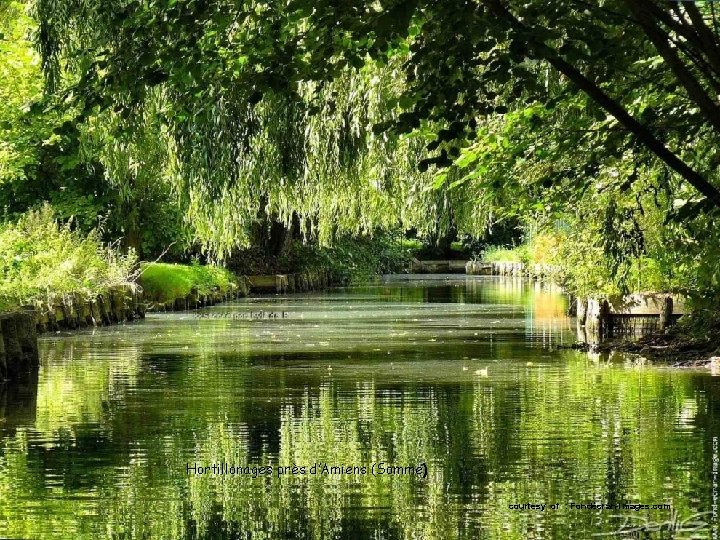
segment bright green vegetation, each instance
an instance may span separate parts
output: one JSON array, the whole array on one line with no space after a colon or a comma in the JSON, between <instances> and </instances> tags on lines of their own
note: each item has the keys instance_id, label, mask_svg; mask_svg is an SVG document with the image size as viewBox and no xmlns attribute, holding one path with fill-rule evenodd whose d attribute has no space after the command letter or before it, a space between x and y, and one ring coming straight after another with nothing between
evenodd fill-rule
<instances>
[{"instance_id":1,"label":"bright green vegetation","mask_svg":"<svg viewBox=\"0 0 720 540\"><path fill-rule=\"evenodd\" d=\"M233 273L325 271L344 285L405 267L410 256L480 256L556 266L561 285L580 296L632 291L677 291L693 297L697 326L716 341L720 335L720 13L719 2L646 0L288 0L0 0L0 309L70 293L93 295L106 286L136 277L137 260L162 262L139 266L148 295L162 300L231 285ZM473 278L441 287L379 285L311 297L240 302L208 312L241 317L154 316L133 327L45 339L37 394L15 395L0 381L0 536L84 538L566 538L618 533L617 512L570 511L568 502L670 502L681 520L709 510L718 389L704 374L615 365L555 347L572 342L562 300L552 290ZM313 478L308 480L188 477L184 465L222 459L275 466L303 462L427 461L430 478ZM508 511L508 503L559 502L561 511L539 515ZM245 319L258 305L269 311L293 310L294 319ZM655 530L676 514L644 512Z\"/></svg>"},{"instance_id":2,"label":"bright green vegetation","mask_svg":"<svg viewBox=\"0 0 720 540\"><path fill-rule=\"evenodd\" d=\"M298 273L306 270L327 272L331 282L340 285L354 284L366 282L381 274L398 273L406 272L409 266L412 250L388 235L378 235L374 237L357 238L347 237L338 240L328 247L308 246L296 243L290 248L285 256L285 265L290 273L294 267Z\"/></svg>"},{"instance_id":3,"label":"bright green vegetation","mask_svg":"<svg viewBox=\"0 0 720 540\"><path fill-rule=\"evenodd\" d=\"M145 147L141 155L130 156L131 148L112 138L100 142L92 125L75 122L78 108L45 91L41 55L37 53L33 39L37 32L37 22L31 13L39 6L33 2L0 0L0 219L16 219L26 211L50 203L56 216L87 234L95 230L103 241L111 243L119 242L126 253L131 247L141 258L156 255L169 248L170 255L179 256L187 246L189 234L182 220L182 215L168 184L158 179L160 157ZM156 136L148 127L138 127L134 139Z\"/></svg>"},{"instance_id":4,"label":"bright green vegetation","mask_svg":"<svg viewBox=\"0 0 720 540\"><path fill-rule=\"evenodd\" d=\"M404 248L414 252L420 250L423 246L423 242L416 238L402 238L400 242L401 246Z\"/></svg>"},{"instance_id":5,"label":"bright green vegetation","mask_svg":"<svg viewBox=\"0 0 720 540\"><path fill-rule=\"evenodd\" d=\"M111 286L127 282L132 279L131 272L135 263L134 254L120 255L115 249L102 245L96 233L80 234L69 225L58 224L50 207L46 206L39 210L27 213L16 222L10 222L0 226L0 309L29 305L38 302L50 304L64 295L77 293L91 298Z\"/></svg>"},{"instance_id":6,"label":"bright green vegetation","mask_svg":"<svg viewBox=\"0 0 720 540\"><path fill-rule=\"evenodd\" d=\"M678 264L668 269L663 245L650 245L657 256L653 257L647 254L623 260L622 264L613 267L613 260L606 257L600 246L587 245L565 227L551 234L547 233L530 234L523 243L513 248L491 247L482 252L479 258L487 262L523 262L531 272L534 265L548 265L542 268L558 283L562 284L568 292L582 296L612 295L632 292L683 291L698 299L699 279L690 273L698 267Z\"/></svg>"},{"instance_id":7,"label":"bright green vegetation","mask_svg":"<svg viewBox=\"0 0 720 540\"><path fill-rule=\"evenodd\" d=\"M34 393L8 397L0 439L0 536L15 538L101 539L122 538L387 538L524 540L542 522L542 538L562 540L615 532L624 522L613 515L632 515L630 523L681 521L712 508L713 438L719 430L717 387L712 377L689 370L654 369L618 356L611 362L572 351L548 350L542 344L567 342L564 296L526 284L460 278L457 282L378 286L278 300L245 301L211 312L239 316L197 319L171 314L135 326L102 329L94 333L47 338L42 341L43 371ZM428 478L361 475L276 475L277 466L310 466L315 462L343 466L427 464ZM187 464L210 465L220 462L245 467L274 466L271 478L248 475L187 475ZM586 511L570 509L569 502L670 504L673 510ZM561 509L542 513L510 510L507 505L526 502L558 502ZM242 317L258 311L288 311L287 320L257 322ZM712 537L706 529L695 532L698 538ZM487 378L473 373L488 366Z\"/></svg>"},{"instance_id":8,"label":"bright green vegetation","mask_svg":"<svg viewBox=\"0 0 720 540\"><path fill-rule=\"evenodd\" d=\"M444 253L453 253L453 241L467 239L461 247L479 254L488 243L508 246L552 236L572 291L672 290L692 294L698 305L714 305L720 286L720 233L714 225L720 208L720 104L720 20L714 3L613 0L590 6L579 0L530 1L500 0L470 3L391 0L380 3L355 0L340 10L334 3L296 0L289 3L128 1L113 7L82 0L6 0L1 3L0 205L12 219L48 200L61 220L71 219L83 232L100 229L102 238L151 261L166 251L171 260L230 260L286 230L310 246L326 246L385 233L416 236ZM270 255L282 259L284 246Z\"/></svg>"},{"instance_id":9,"label":"bright green vegetation","mask_svg":"<svg viewBox=\"0 0 720 540\"><path fill-rule=\"evenodd\" d=\"M527 253L523 246L515 248L504 248L491 246L485 250L480 258L485 262L525 262Z\"/></svg>"},{"instance_id":10,"label":"bright green vegetation","mask_svg":"<svg viewBox=\"0 0 720 540\"><path fill-rule=\"evenodd\" d=\"M138 280L148 300L164 302L171 301L177 298L184 298L193 291L201 295L207 295L213 292L228 293L237 288L237 278L229 271L221 267L209 265L203 266L198 264L188 265L161 263L143 263L140 267L140 272Z\"/></svg>"}]
</instances>

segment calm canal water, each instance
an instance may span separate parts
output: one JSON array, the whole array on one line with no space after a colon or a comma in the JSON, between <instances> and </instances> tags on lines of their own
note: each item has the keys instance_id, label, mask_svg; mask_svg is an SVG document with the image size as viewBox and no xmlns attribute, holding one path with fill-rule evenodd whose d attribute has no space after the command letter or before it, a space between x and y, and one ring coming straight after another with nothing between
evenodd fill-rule
<instances>
[{"instance_id":1,"label":"calm canal water","mask_svg":"<svg viewBox=\"0 0 720 540\"><path fill-rule=\"evenodd\" d=\"M147 320L119 327L42 338L39 384L0 390L0 538L180 538L515 539L622 538L711 538L718 519L711 514L714 491L713 462L718 459L720 381L705 372L651 367L636 359L594 357L559 347L574 342L574 321L565 317L566 300L559 292L517 280L457 275L409 279L391 277L377 285L312 294L248 299L193 313L152 315ZM573 509L572 504L613 504L615 509ZM636 505L669 505L660 509L637 509ZM544 509L512 506L546 504Z\"/></svg>"}]
</instances>

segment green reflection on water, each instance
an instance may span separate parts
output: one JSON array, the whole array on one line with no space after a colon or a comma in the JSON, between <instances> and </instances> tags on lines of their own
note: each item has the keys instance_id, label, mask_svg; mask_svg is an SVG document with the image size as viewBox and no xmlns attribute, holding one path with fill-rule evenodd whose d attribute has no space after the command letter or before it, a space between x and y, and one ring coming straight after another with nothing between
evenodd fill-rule
<instances>
[{"instance_id":1,"label":"green reflection on water","mask_svg":"<svg viewBox=\"0 0 720 540\"><path fill-rule=\"evenodd\" d=\"M194 314L154 316L139 324L42 339L42 368L36 386L1 390L0 407L0 536L45 538L590 538L593 533L612 532L623 524L617 513L660 522L711 510L713 437L717 436L718 380L703 373L638 366L629 358L600 359L556 347L572 341L572 322L564 316L566 300L556 291L520 281L462 277L424 281L391 281L377 286L290 297L252 299ZM331 474L277 475L278 466L371 466L381 462L398 466L427 464L427 479L411 475ZM272 476L188 474L186 466L219 464L274 467ZM674 510L594 511L569 509L569 503L668 503ZM507 507L525 503L560 504L558 510L518 511ZM285 314L285 318L251 318L260 312ZM648 533L647 538L670 538L666 533ZM709 538L708 528L693 537Z\"/></svg>"}]
</instances>

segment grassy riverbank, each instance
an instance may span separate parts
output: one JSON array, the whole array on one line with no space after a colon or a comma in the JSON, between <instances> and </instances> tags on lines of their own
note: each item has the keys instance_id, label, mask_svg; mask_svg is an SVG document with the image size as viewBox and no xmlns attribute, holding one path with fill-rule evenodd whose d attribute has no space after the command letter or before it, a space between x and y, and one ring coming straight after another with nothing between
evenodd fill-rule
<instances>
[{"instance_id":1,"label":"grassy riverbank","mask_svg":"<svg viewBox=\"0 0 720 540\"><path fill-rule=\"evenodd\" d=\"M214 292L225 294L229 293L237 288L237 277L229 270L216 266L194 264L188 265L161 263L141 263L138 281L142 287L147 300L159 302L165 302L187 297L191 292L195 292L199 295L208 295Z\"/></svg>"},{"instance_id":2,"label":"grassy riverbank","mask_svg":"<svg viewBox=\"0 0 720 540\"><path fill-rule=\"evenodd\" d=\"M27 305L41 303L50 304L66 295L79 295L86 298L91 298L113 286L127 283L132 280L132 270L137 261L133 254L123 255L111 246L103 245L95 231L85 236L73 229L71 224L61 224L56 221L51 208L46 206L38 210L27 213L18 220L0 225L0 312Z\"/></svg>"},{"instance_id":3,"label":"grassy riverbank","mask_svg":"<svg viewBox=\"0 0 720 540\"><path fill-rule=\"evenodd\" d=\"M96 231L86 235L72 228L72 223L58 223L51 207L46 206L36 211L29 212L16 221L0 224L0 311L8 311L29 305L53 305L68 297L90 300L116 286L137 282L143 287L146 300L164 302L185 297L193 291L202 296L214 293L227 294L238 288L238 278L230 271L216 266L188 265L157 263L141 263L138 271L137 260L131 249L129 254L123 254L115 246L102 244Z\"/></svg>"},{"instance_id":4,"label":"grassy riverbank","mask_svg":"<svg viewBox=\"0 0 720 540\"><path fill-rule=\"evenodd\" d=\"M138 264L133 251L123 255L118 246L104 244L95 230L86 235L70 223L58 221L52 208L46 205L39 210L28 212L17 220L0 224L0 311L12 310L28 305L60 305L66 297L90 300L116 286L136 282L143 287L146 300L165 304L194 294L200 296L227 295L238 290L240 275L288 273L323 273L332 284L345 284L369 280L378 274L406 271L412 250L387 237L342 240L330 248L294 241L280 257L270 258L259 250L248 250L235 257L233 270L211 265L192 264L188 265L155 262Z\"/></svg>"},{"instance_id":5,"label":"grassy riverbank","mask_svg":"<svg viewBox=\"0 0 720 540\"><path fill-rule=\"evenodd\" d=\"M517 262L524 263L527 267L536 264L543 264L559 266L559 254L562 243L560 238L550 235L539 235L514 247L494 246L487 247L482 253L481 258L484 262Z\"/></svg>"}]
</instances>

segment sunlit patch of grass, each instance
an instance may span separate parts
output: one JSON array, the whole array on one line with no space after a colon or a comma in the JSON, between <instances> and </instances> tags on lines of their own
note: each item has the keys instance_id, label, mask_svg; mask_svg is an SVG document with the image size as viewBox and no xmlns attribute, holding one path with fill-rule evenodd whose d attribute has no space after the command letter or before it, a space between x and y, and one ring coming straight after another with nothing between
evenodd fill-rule
<instances>
[{"instance_id":1,"label":"sunlit patch of grass","mask_svg":"<svg viewBox=\"0 0 720 540\"><path fill-rule=\"evenodd\" d=\"M73 229L70 224L63 224L56 221L52 208L47 205L38 210L29 212L16 221L0 225L0 309L4 310L39 302L52 302L57 298L70 294L77 294L89 298L114 285L125 283L131 280L131 273L136 261L134 253L123 255L111 246L103 245L95 231L86 236Z\"/></svg>"},{"instance_id":2,"label":"sunlit patch of grass","mask_svg":"<svg viewBox=\"0 0 720 540\"><path fill-rule=\"evenodd\" d=\"M526 245L522 245L515 248L489 247L483 252L482 260L485 262L523 262L526 256Z\"/></svg>"},{"instance_id":3,"label":"sunlit patch of grass","mask_svg":"<svg viewBox=\"0 0 720 540\"><path fill-rule=\"evenodd\" d=\"M186 297L191 291L195 290L202 295L211 293L215 290L224 293L229 292L236 285L236 278L229 270L216 266L186 265L163 263L142 263L139 283L143 288L146 298L163 302Z\"/></svg>"}]
</instances>

